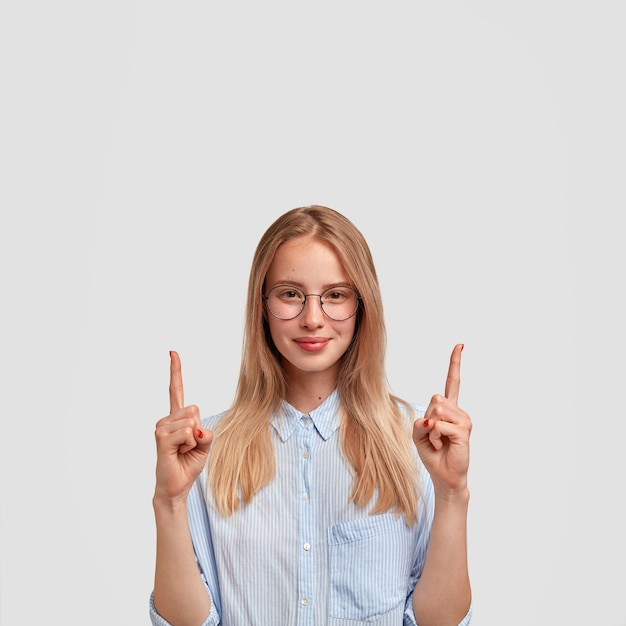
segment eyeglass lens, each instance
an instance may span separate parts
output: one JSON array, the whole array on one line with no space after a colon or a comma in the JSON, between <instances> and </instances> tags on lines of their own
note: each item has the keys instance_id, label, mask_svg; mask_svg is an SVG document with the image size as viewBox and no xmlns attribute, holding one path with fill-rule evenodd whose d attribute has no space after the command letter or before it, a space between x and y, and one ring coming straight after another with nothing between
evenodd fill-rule
<instances>
[{"instance_id":1,"label":"eyeglass lens","mask_svg":"<svg viewBox=\"0 0 626 626\"><path fill-rule=\"evenodd\" d=\"M266 297L269 310L275 317L285 320L292 319L298 316L304 308L307 297L320 296L320 302L323 312L330 318L336 321L342 321L354 316L358 307L358 297L352 288L344 286L331 288L320 294L306 294L299 288L288 285L278 285L270 290Z\"/></svg>"}]
</instances>

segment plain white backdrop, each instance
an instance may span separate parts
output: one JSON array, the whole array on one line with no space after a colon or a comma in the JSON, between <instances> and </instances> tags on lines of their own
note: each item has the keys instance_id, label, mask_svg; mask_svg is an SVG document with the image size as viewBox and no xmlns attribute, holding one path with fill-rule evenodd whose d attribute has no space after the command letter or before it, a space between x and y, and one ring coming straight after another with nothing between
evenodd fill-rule
<instances>
[{"instance_id":1,"label":"plain white backdrop","mask_svg":"<svg viewBox=\"0 0 626 626\"><path fill-rule=\"evenodd\" d=\"M473 418L469 544L476 626L626 625L624 455L624 230L618 218L625 208L626 124L624 16L620 2L316 2L169 2L137 0L29 2L1 3L1 401L0 622L7 626L28 626L48 620L71 625L146 624L154 561L154 527L151 505L155 457L153 424L168 411L168 350L179 350L188 401L208 416L229 406L238 374L246 283L253 250L264 229L283 211L305 204L327 204L350 217L370 241L382 285L389 336L389 380L395 392L417 403L442 390L450 351L456 342L465 342L460 402Z\"/></svg>"}]
</instances>

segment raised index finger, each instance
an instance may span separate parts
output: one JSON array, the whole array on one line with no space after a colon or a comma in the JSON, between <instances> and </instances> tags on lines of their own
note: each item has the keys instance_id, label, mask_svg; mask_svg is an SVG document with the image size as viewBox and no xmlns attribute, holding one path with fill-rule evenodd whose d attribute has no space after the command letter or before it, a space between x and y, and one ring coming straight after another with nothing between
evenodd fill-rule
<instances>
[{"instance_id":1,"label":"raised index finger","mask_svg":"<svg viewBox=\"0 0 626 626\"><path fill-rule=\"evenodd\" d=\"M170 404L170 414L184 406L184 396L182 375L180 358L177 352L171 350L170 355L171 360L170 367L170 384L169 388Z\"/></svg>"},{"instance_id":2,"label":"raised index finger","mask_svg":"<svg viewBox=\"0 0 626 626\"><path fill-rule=\"evenodd\" d=\"M461 355L464 345L462 344L457 344L453 350L450 359L450 363L445 388L445 397L449 399L456 404L458 404L458 400L460 384L460 375Z\"/></svg>"}]
</instances>

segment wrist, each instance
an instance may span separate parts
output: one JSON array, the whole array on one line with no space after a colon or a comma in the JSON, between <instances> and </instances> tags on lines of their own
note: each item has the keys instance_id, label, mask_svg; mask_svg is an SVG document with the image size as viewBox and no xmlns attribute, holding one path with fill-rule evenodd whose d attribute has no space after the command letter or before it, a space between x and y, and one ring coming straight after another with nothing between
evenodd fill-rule
<instances>
[{"instance_id":1,"label":"wrist","mask_svg":"<svg viewBox=\"0 0 626 626\"><path fill-rule=\"evenodd\" d=\"M434 485L435 498L438 502L456 505L468 506L470 497L470 492L467 486L452 488L445 486L438 487Z\"/></svg>"},{"instance_id":2,"label":"wrist","mask_svg":"<svg viewBox=\"0 0 626 626\"><path fill-rule=\"evenodd\" d=\"M179 514L183 511L186 515L187 509L187 496L186 492L183 496L169 497L155 492L152 501L153 508L156 514L162 513L163 514Z\"/></svg>"}]
</instances>

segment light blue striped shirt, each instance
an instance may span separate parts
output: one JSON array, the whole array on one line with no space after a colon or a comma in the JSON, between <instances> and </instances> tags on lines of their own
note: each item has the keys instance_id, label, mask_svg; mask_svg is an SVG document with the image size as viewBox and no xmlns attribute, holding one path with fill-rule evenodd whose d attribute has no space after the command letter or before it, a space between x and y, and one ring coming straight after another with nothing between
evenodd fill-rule
<instances>
[{"instance_id":1,"label":"light blue striped shirt","mask_svg":"<svg viewBox=\"0 0 626 626\"><path fill-rule=\"evenodd\" d=\"M238 512L228 517L220 516L206 493L207 480L206 469L196 481L188 498L189 524L199 569L212 600L211 612L203 626L363 626L385 626L416 625L411 600L414 587L421 574L428 546L434 502L432 483L422 466L422 486L425 508L420 508L419 523L409 528L402 517L390 513L369 515L375 500L366 508L355 505L350 498L353 476L342 454L338 430L340 422L339 398L336 390L316 409L305 415L284 401L281 412L272 422L277 465L276 478L256 494L249 505L242 504ZM167 622L157 614L151 597L150 614L153 626L169 626ZM220 416L203 419L203 427L213 429ZM472 610L461 623L469 624ZM424 409L416 407L420 417Z\"/></svg>"}]
</instances>

